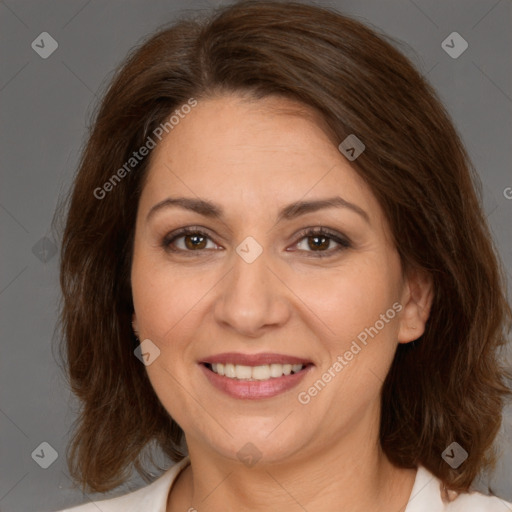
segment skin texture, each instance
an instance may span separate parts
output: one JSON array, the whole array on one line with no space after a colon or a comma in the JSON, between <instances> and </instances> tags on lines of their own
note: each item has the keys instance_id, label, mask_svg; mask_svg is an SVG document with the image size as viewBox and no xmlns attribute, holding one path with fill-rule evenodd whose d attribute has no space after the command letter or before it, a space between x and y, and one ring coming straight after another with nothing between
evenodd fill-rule
<instances>
[{"instance_id":1,"label":"skin texture","mask_svg":"<svg viewBox=\"0 0 512 512\"><path fill-rule=\"evenodd\" d=\"M169 496L168 510L300 510L317 511L352 510L404 510L417 472L393 467L379 448L380 391L398 344L415 340L423 333L433 294L430 280L418 271L403 274L398 253L390 241L389 226L375 197L304 106L281 98L250 100L232 95L201 101L166 137L153 152L151 165L138 207L131 279L135 309L133 325L141 340L150 339L162 352L146 371L161 402L185 433L192 465L182 472ZM314 365L297 387L274 397L258 400L239 400L223 394L209 383L197 362L220 352L288 354L310 360ZM307 405L299 402L296 395L312 386L361 333L397 302L403 307ZM365 210L369 220L348 208L327 208L277 223L278 210L294 201L318 199L338 195ZM162 208L147 218L151 207L170 196L207 199L224 208L223 220L214 219L177 207ZM209 236L197 249L183 237L174 241L175 253L165 248L164 237L184 226L199 227ZM323 226L351 240L351 246L345 249L333 240L320 248L300 230ZM264 250L252 263L245 262L235 250L250 235ZM252 468L240 461L236 453L249 442L256 446L262 456ZM327 257L314 256L323 250Z\"/></svg>"}]
</instances>

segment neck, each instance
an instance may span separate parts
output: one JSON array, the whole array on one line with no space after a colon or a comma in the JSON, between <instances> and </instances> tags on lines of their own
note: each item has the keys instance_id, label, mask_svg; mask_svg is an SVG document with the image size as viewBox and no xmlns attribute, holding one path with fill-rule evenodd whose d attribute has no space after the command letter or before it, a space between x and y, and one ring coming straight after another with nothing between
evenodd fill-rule
<instances>
[{"instance_id":1,"label":"neck","mask_svg":"<svg viewBox=\"0 0 512 512\"><path fill-rule=\"evenodd\" d=\"M285 462L265 462L264 457L253 466L248 467L238 460L224 457L202 445L188 440L191 465L182 471L170 494L167 511L193 510L213 512L229 510L243 510L252 512L274 510L306 510L310 512L333 510L356 512L374 510L400 512L405 510L414 482L416 470L395 468L380 449L377 436L368 437L369 431L359 433L344 437L339 442L320 449L315 445L313 450L303 449Z\"/></svg>"}]
</instances>

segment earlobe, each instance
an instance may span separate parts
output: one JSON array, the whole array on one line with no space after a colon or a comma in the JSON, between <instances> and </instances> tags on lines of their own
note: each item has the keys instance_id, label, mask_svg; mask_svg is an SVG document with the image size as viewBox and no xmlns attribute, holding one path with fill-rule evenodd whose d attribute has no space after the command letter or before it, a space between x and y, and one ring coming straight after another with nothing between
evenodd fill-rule
<instances>
[{"instance_id":1,"label":"earlobe","mask_svg":"<svg viewBox=\"0 0 512 512\"><path fill-rule=\"evenodd\" d=\"M434 294L432 277L428 272L419 269L415 269L408 272L404 288L403 297L403 303L404 307L400 317L400 323L398 335L398 341L401 343L407 343L416 340L424 333L426 323L429 317Z\"/></svg>"}]
</instances>

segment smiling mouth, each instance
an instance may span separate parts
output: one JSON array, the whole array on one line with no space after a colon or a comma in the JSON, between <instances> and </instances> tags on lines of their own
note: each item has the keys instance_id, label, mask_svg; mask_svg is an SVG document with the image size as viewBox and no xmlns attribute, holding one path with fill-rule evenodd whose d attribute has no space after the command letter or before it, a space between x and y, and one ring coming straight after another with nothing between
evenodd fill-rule
<instances>
[{"instance_id":1,"label":"smiling mouth","mask_svg":"<svg viewBox=\"0 0 512 512\"><path fill-rule=\"evenodd\" d=\"M299 373L312 364L282 364L276 363L254 366L241 365L229 363L202 363L207 369L216 374L222 376L235 380L248 381L262 381L279 378Z\"/></svg>"}]
</instances>

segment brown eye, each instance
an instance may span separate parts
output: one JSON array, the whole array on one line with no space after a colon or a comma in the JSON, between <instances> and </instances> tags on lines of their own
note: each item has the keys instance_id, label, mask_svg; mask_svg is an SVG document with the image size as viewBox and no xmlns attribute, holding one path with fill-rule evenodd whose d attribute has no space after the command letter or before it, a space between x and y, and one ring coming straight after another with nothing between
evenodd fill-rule
<instances>
[{"instance_id":1,"label":"brown eye","mask_svg":"<svg viewBox=\"0 0 512 512\"><path fill-rule=\"evenodd\" d=\"M191 228L184 228L176 232L170 234L165 237L162 242L163 247L167 250L175 252L197 252L209 249L216 249L217 247L210 239L209 235L200 230ZM210 241L213 246L208 247L208 242Z\"/></svg>"},{"instance_id":2,"label":"brown eye","mask_svg":"<svg viewBox=\"0 0 512 512\"><path fill-rule=\"evenodd\" d=\"M197 249L204 249L206 246L206 242L205 244L206 237L205 237L201 235L186 235L183 237L185 241L185 245L187 248L192 250Z\"/></svg>"},{"instance_id":3,"label":"brown eye","mask_svg":"<svg viewBox=\"0 0 512 512\"><path fill-rule=\"evenodd\" d=\"M314 253L310 256L317 257L324 257L331 256L352 246L347 238L340 234L326 230L325 228L318 228L305 230L300 233L301 238L295 246L300 250L307 253ZM330 248L333 244L335 248Z\"/></svg>"},{"instance_id":4,"label":"brown eye","mask_svg":"<svg viewBox=\"0 0 512 512\"><path fill-rule=\"evenodd\" d=\"M308 247L312 249L313 250L319 250L328 249L330 244L331 239L329 237L314 235L316 236L311 236L307 237L308 243Z\"/></svg>"}]
</instances>

